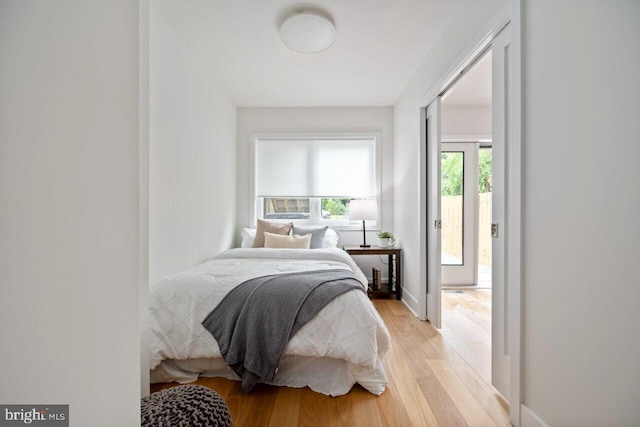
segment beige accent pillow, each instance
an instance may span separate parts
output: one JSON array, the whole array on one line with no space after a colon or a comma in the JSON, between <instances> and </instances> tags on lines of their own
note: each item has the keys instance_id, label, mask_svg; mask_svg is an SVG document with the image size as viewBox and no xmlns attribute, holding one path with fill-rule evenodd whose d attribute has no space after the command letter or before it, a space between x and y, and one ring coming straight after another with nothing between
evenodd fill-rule
<instances>
[{"instance_id":1,"label":"beige accent pillow","mask_svg":"<svg viewBox=\"0 0 640 427\"><path fill-rule=\"evenodd\" d=\"M310 234L299 236L301 235L280 235L267 232L264 233L265 241L264 248L282 248L309 249L311 241L312 235Z\"/></svg>"},{"instance_id":2,"label":"beige accent pillow","mask_svg":"<svg viewBox=\"0 0 640 427\"><path fill-rule=\"evenodd\" d=\"M257 248L264 247L265 241L264 233L267 232L274 234L283 235L287 235L289 234L293 224L291 223L281 223L271 222L259 219L257 221L257 229L255 237L252 248Z\"/></svg>"}]
</instances>

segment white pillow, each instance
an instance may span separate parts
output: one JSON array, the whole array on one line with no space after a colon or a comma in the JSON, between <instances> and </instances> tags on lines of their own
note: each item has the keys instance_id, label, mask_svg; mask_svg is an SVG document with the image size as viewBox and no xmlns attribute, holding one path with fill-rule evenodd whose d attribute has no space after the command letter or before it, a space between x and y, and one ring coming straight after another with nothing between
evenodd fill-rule
<instances>
[{"instance_id":1,"label":"white pillow","mask_svg":"<svg viewBox=\"0 0 640 427\"><path fill-rule=\"evenodd\" d=\"M334 230L330 228L329 227L326 231L325 236L323 242L323 247L326 248L332 248L337 247L339 239L339 234Z\"/></svg>"},{"instance_id":2,"label":"white pillow","mask_svg":"<svg viewBox=\"0 0 640 427\"><path fill-rule=\"evenodd\" d=\"M253 243L257 230L254 228L241 228L241 239L242 237L241 246L243 248L249 248L253 247ZM337 247L339 239L339 236L337 232L331 228L328 228L326 231L325 236L323 240L323 248L330 248Z\"/></svg>"},{"instance_id":3,"label":"white pillow","mask_svg":"<svg viewBox=\"0 0 640 427\"><path fill-rule=\"evenodd\" d=\"M258 229L252 228L242 228L241 233L242 240L241 243L241 248L250 248L254 245L253 244L257 230Z\"/></svg>"},{"instance_id":4,"label":"white pillow","mask_svg":"<svg viewBox=\"0 0 640 427\"><path fill-rule=\"evenodd\" d=\"M266 232L264 232L265 241L264 246L266 248L281 248L304 249L309 249L312 235L310 234L299 236L301 235L282 235Z\"/></svg>"}]
</instances>

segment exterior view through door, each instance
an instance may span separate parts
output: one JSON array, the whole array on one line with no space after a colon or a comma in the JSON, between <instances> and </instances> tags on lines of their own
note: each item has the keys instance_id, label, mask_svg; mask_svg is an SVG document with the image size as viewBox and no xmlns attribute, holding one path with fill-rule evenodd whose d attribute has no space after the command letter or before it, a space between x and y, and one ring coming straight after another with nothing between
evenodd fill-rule
<instances>
[{"instance_id":1,"label":"exterior view through door","mask_svg":"<svg viewBox=\"0 0 640 427\"><path fill-rule=\"evenodd\" d=\"M442 229L442 253L441 258L443 287L454 286L473 286L477 289L491 288L491 252L492 176L492 151L488 141L482 144L478 142L450 143L443 142L441 156L441 207Z\"/></svg>"}]
</instances>

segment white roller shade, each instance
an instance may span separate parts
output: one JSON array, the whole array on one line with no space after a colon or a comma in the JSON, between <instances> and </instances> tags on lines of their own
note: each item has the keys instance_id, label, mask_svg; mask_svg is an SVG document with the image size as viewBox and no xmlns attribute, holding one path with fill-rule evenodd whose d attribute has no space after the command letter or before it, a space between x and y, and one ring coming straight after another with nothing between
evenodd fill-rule
<instances>
[{"instance_id":1,"label":"white roller shade","mask_svg":"<svg viewBox=\"0 0 640 427\"><path fill-rule=\"evenodd\" d=\"M372 137L368 139L328 140L316 142L316 195L327 197L354 197L359 198L376 197L375 168L375 141Z\"/></svg>"},{"instance_id":2,"label":"white roller shade","mask_svg":"<svg viewBox=\"0 0 640 427\"><path fill-rule=\"evenodd\" d=\"M272 138L257 139L255 144L256 166L256 197L334 197L373 198L377 196L376 173L376 139L372 137L358 137L360 138L270 139Z\"/></svg>"},{"instance_id":3,"label":"white roller shade","mask_svg":"<svg viewBox=\"0 0 640 427\"><path fill-rule=\"evenodd\" d=\"M313 140L276 140L266 139L256 141L256 196L261 197L279 196L298 197L308 197L314 194L314 185L312 172L313 164Z\"/></svg>"}]
</instances>

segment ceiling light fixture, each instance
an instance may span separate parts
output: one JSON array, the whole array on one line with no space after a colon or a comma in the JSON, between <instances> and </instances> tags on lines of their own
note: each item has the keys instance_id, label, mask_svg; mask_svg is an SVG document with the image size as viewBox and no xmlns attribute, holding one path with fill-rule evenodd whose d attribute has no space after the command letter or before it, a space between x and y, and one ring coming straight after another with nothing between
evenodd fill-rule
<instances>
[{"instance_id":1,"label":"ceiling light fixture","mask_svg":"<svg viewBox=\"0 0 640 427\"><path fill-rule=\"evenodd\" d=\"M297 52L306 54L317 53L325 50L333 44L336 30L334 25L330 19L316 12L308 11L302 11L294 14L285 19L280 28L280 36L284 44L289 48Z\"/></svg>"}]
</instances>

